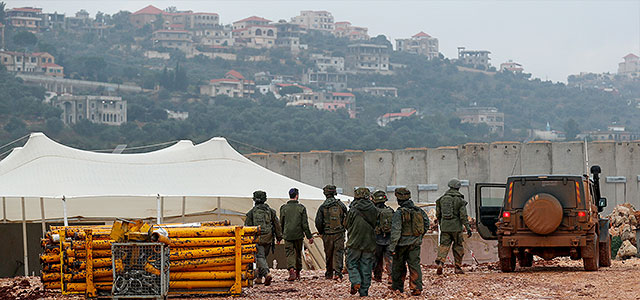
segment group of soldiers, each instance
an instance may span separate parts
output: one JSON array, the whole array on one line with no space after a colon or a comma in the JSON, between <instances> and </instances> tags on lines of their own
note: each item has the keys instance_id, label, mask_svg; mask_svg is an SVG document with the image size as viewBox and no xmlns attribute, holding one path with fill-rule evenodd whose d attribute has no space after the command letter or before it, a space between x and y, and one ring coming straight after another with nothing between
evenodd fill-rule
<instances>
[{"instance_id":1,"label":"group of soldiers","mask_svg":"<svg viewBox=\"0 0 640 300\"><path fill-rule=\"evenodd\" d=\"M405 188L394 189L399 208L395 211L386 204L388 198L384 191L379 190L371 194L368 188L357 188L354 192L354 199L348 207L341 201L335 198L337 194L336 187L329 184L322 189L326 199L316 212L315 225L323 241L326 258L325 279L341 280L343 276L346 231L346 266L350 283L350 294L354 295L367 296L372 279L381 283L383 273L387 273L390 289L404 292L404 283L408 268L410 295L420 295L423 289L420 256L423 235L429 230L430 221L426 213L411 200L411 192ZM313 236L309 228L307 210L298 200L299 190L293 187L289 192L289 201L280 208L280 220L275 211L266 204L267 197L265 191L257 191L252 195L256 205L246 215L245 226L261 226L261 234L258 240L256 284L270 285L273 279L269 271L266 258L269 251L273 249L275 242L280 243L284 238L288 275L287 281L299 280L302 267L302 247L305 236L312 245ZM469 238L471 233L466 211L466 201L459 191L461 184L460 180L453 178L448 183L449 190L436 201L436 221L440 229L440 241L436 262L438 275L442 274L445 261L451 245L453 250L456 274L462 274L463 242L463 226Z\"/></svg>"}]
</instances>

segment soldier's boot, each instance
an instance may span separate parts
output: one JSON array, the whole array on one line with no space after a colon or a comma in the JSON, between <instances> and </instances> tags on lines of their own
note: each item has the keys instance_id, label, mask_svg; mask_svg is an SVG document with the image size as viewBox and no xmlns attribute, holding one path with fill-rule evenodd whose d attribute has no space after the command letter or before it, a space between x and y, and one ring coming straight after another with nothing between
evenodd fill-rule
<instances>
[{"instance_id":1,"label":"soldier's boot","mask_svg":"<svg viewBox=\"0 0 640 300\"><path fill-rule=\"evenodd\" d=\"M289 271L289 277L285 280L289 281L293 281L296 280L296 270L295 272L294 268L290 268Z\"/></svg>"},{"instance_id":2,"label":"soldier's boot","mask_svg":"<svg viewBox=\"0 0 640 300\"><path fill-rule=\"evenodd\" d=\"M262 284L263 282L261 277L257 277L254 281L254 284Z\"/></svg>"},{"instance_id":3,"label":"soldier's boot","mask_svg":"<svg viewBox=\"0 0 640 300\"><path fill-rule=\"evenodd\" d=\"M300 274L301 271L300 270L296 270L295 272L295 276L296 276L295 280L299 280L301 279Z\"/></svg>"},{"instance_id":4,"label":"soldier's boot","mask_svg":"<svg viewBox=\"0 0 640 300\"><path fill-rule=\"evenodd\" d=\"M267 286L269 286L271 283L273 278L271 274L269 272L265 277L264 285Z\"/></svg>"},{"instance_id":5,"label":"soldier's boot","mask_svg":"<svg viewBox=\"0 0 640 300\"><path fill-rule=\"evenodd\" d=\"M437 265L437 267L436 274L438 275L442 275L443 273L443 263L439 261L436 261Z\"/></svg>"},{"instance_id":6,"label":"soldier's boot","mask_svg":"<svg viewBox=\"0 0 640 300\"><path fill-rule=\"evenodd\" d=\"M462 266L457 265L456 264L454 273L457 274L464 274L464 272L461 267Z\"/></svg>"},{"instance_id":7,"label":"soldier's boot","mask_svg":"<svg viewBox=\"0 0 640 300\"><path fill-rule=\"evenodd\" d=\"M417 290L412 290L411 293L412 296L417 296L421 295L421 290L415 289Z\"/></svg>"},{"instance_id":8,"label":"soldier's boot","mask_svg":"<svg viewBox=\"0 0 640 300\"><path fill-rule=\"evenodd\" d=\"M333 275L333 280L337 280L339 281L343 279L343 276L341 272L335 272L334 277Z\"/></svg>"},{"instance_id":9,"label":"soldier's boot","mask_svg":"<svg viewBox=\"0 0 640 300\"><path fill-rule=\"evenodd\" d=\"M356 285L352 285L350 289L350 293L351 295L355 295L359 290L361 286L361 284L354 284Z\"/></svg>"}]
</instances>

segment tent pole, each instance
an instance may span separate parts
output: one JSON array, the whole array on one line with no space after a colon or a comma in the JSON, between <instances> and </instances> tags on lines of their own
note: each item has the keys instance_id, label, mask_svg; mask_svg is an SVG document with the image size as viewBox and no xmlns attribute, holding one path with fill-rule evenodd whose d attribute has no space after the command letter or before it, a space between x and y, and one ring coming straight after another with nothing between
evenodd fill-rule
<instances>
[{"instance_id":1,"label":"tent pole","mask_svg":"<svg viewBox=\"0 0 640 300\"><path fill-rule=\"evenodd\" d=\"M66 198L65 196L62 197L63 207L63 212L64 226L67 227L69 226L68 221L67 211Z\"/></svg>"},{"instance_id":2,"label":"tent pole","mask_svg":"<svg viewBox=\"0 0 640 300\"><path fill-rule=\"evenodd\" d=\"M160 210L160 219L161 223L165 222L163 221L164 215L164 197L161 197L161 201L160 205L161 203Z\"/></svg>"},{"instance_id":3,"label":"tent pole","mask_svg":"<svg viewBox=\"0 0 640 300\"><path fill-rule=\"evenodd\" d=\"M186 196L183 196L182 199L182 223L185 223L185 218L186 202Z\"/></svg>"},{"instance_id":4,"label":"tent pole","mask_svg":"<svg viewBox=\"0 0 640 300\"><path fill-rule=\"evenodd\" d=\"M156 222L157 224L161 224L161 218L160 214L161 208L160 200L160 196L161 195L157 194L157 218Z\"/></svg>"},{"instance_id":5,"label":"tent pole","mask_svg":"<svg viewBox=\"0 0 640 300\"><path fill-rule=\"evenodd\" d=\"M44 202L43 197L40 197L40 202L41 218L42 236L44 239L46 231L45 210L44 207Z\"/></svg>"},{"instance_id":6,"label":"tent pole","mask_svg":"<svg viewBox=\"0 0 640 300\"><path fill-rule=\"evenodd\" d=\"M220 197L217 197L217 220L221 220L221 201Z\"/></svg>"},{"instance_id":7,"label":"tent pole","mask_svg":"<svg viewBox=\"0 0 640 300\"><path fill-rule=\"evenodd\" d=\"M6 210L6 197L2 197L2 201L3 217L3 223L7 223Z\"/></svg>"},{"instance_id":8,"label":"tent pole","mask_svg":"<svg viewBox=\"0 0 640 300\"><path fill-rule=\"evenodd\" d=\"M28 250L27 237L26 219L25 204L25 198L21 196L22 216L22 226L23 244L24 266L24 276L28 276L29 275L28 271L29 269L28 256Z\"/></svg>"}]
</instances>

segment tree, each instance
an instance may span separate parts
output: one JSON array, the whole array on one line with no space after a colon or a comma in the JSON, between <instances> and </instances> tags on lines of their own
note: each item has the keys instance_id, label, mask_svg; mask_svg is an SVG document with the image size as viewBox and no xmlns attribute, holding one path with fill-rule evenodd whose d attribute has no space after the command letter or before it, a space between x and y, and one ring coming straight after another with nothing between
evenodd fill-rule
<instances>
[{"instance_id":1,"label":"tree","mask_svg":"<svg viewBox=\"0 0 640 300\"><path fill-rule=\"evenodd\" d=\"M577 122L572 118L570 118L565 124L564 129L567 140L574 140L576 137L580 132L579 126Z\"/></svg>"},{"instance_id":2,"label":"tree","mask_svg":"<svg viewBox=\"0 0 640 300\"><path fill-rule=\"evenodd\" d=\"M6 17L5 14L6 3L4 2L0 2L0 23L4 24L6 23L5 20Z\"/></svg>"},{"instance_id":3,"label":"tree","mask_svg":"<svg viewBox=\"0 0 640 300\"><path fill-rule=\"evenodd\" d=\"M13 40L16 45L23 47L28 48L35 45L38 41L36 35L30 32L26 31L21 31L14 35Z\"/></svg>"}]
</instances>

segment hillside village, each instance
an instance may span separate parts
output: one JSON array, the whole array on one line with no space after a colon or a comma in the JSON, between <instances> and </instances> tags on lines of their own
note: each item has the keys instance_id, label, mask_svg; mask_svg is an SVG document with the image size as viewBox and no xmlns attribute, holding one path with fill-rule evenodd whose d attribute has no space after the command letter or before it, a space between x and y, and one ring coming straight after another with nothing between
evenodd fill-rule
<instances>
[{"instance_id":1,"label":"hillside village","mask_svg":"<svg viewBox=\"0 0 640 300\"><path fill-rule=\"evenodd\" d=\"M289 19L269 20L259 16L251 16L223 25L217 12L197 12L171 7L164 9L149 5L134 12L122 11L112 16L99 12L93 16L83 9L71 16L34 7L6 8L0 27L1 37L0 62L8 72L13 72L26 83L44 87L49 94L45 101L61 110L61 121L70 126L86 119L94 123L118 126L132 120L138 107L126 104L131 93L145 93L171 99L184 99L188 102L226 98L258 99L262 97L271 97L284 102L286 107L314 108L323 111L344 111L349 118L374 117L376 126L385 127L396 121L409 118L422 118L433 114L429 105L419 99L422 92L409 88L413 81L399 81L394 78L404 78L411 72L414 62L463 74L494 77L498 74L509 74L518 80L541 81L526 73L522 65L512 60L501 63L498 68L492 65L489 50L458 47L457 57L447 58L440 51L438 38L427 33L429 29L417 29L392 43L384 35L370 36L367 27L336 18L328 11L303 11ZM568 125L547 120L535 120L537 125L522 129L523 124L509 126L509 113L492 99L471 99L465 97L444 111L461 122L480 128L475 138L494 139L502 138L560 140L577 138L631 140L640 137L630 126L611 120L598 126L567 133ZM626 86L640 75L639 57L629 53L620 65L618 74L583 74L569 76L569 86L592 89L611 94L629 91L625 98L634 100L635 90ZM189 110L180 105L173 107L161 107L163 119L188 120ZM410 98L414 100L397 102L383 110L379 104L374 113L360 104L363 98L392 102L396 98ZM91 48L91 40L109 46L103 58L96 54L101 50ZM87 50L66 45L63 41L87 46Z\"/></svg>"}]
</instances>

